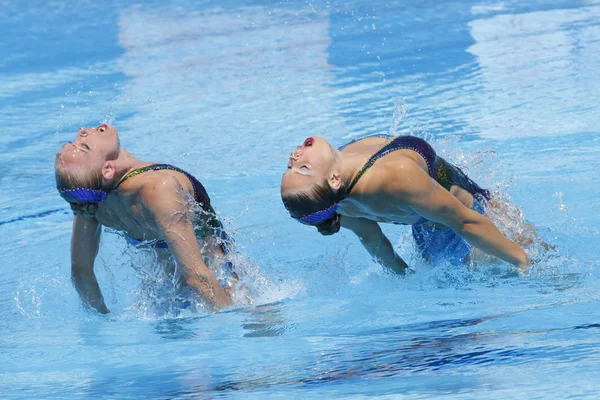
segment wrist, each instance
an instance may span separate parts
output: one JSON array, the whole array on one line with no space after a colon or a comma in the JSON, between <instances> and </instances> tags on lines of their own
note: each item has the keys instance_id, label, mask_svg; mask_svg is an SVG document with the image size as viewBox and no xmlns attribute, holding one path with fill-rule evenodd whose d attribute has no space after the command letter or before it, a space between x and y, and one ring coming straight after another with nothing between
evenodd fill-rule
<instances>
[{"instance_id":1,"label":"wrist","mask_svg":"<svg viewBox=\"0 0 600 400\"><path fill-rule=\"evenodd\" d=\"M524 251L521 251L522 254L520 254L517 260L516 266L521 270L523 271L529 267L530 265L530 261L527 255Z\"/></svg>"}]
</instances>

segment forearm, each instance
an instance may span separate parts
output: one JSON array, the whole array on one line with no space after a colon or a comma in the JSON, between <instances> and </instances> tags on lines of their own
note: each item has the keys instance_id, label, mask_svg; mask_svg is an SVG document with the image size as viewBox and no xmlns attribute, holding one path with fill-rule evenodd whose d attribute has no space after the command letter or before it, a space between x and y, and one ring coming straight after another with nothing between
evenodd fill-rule
<instances>
[{"instance_id":1,"label":"forearm","mask_svg":"<svg viewBox=\"0 0 600 400\"><path fill-rule=\"evenodd\" d=\"M404 275L408 266L396 252L388 238L382 234L381 235L368 237L363 238L359 236L360 241L375 261L396 273Z\"/></svg>"},{"instance_id":2,"label":"forearm","mask_svg":"<svg viewBox=\"0 0 600 400\"><path fill-rule=\"evenodd\" d=\"M72 275L72 281L82 301L87 305L95 309L102 314L110 313L106 306L96 278L94 273L88 274L83 274L74 272Z\"/></svg>"},{"instance_id":3,"label":"forearm","mask_svg":"<svg viewBox=\"0 0 600 400\"><path fill-rule=\"evenodd\" d=\"M522 269L526 268L528 263L528 259L526 254L522 248L510 240L500 232L488 218L482 216L478 221L467 223L459 233L461 236L471 244L487 253L510 263Z\"/></svg>"}]
</instances>

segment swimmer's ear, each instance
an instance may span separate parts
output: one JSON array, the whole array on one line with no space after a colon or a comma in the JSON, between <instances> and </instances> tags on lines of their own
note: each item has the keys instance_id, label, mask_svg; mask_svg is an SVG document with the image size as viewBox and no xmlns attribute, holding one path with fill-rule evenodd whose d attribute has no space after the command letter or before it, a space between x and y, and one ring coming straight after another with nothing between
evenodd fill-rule
<instances>
[{"instance_id":1,"label":"swimmer's ear","mask_svg":"<svg viewBox=\"0 0 600 400\"><path fill-rule=\"evenodd\" d=\"M341 177L341 175L339 171L335 170L336 171L333 171L328 180L328 182L332 190L336 192L339 190L342 184Z\"/></svg>"},{"instance_id":2,"label":"swimmer's ear","mask_svg":"<svg viewBox=\"0 0 600 400\"><path fill-rule=\"evenodd\" d=\"M114 177L116 173L116 165L114 161L106 161L103 166L102 169L102 174L104 179L108 181L112 180Z\"/></svg>"}]
</instances>

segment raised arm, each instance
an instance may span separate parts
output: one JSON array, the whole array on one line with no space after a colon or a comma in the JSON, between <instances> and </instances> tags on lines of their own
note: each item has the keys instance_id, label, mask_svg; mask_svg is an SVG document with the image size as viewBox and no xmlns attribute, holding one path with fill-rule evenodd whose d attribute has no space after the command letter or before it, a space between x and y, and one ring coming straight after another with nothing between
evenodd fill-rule
<instances>
[{"instance_id":1,"label":"raised arm","mask_svg":"<svg viewBox=\"0 0 600 400\"><path fill-rule=\"evenodd\" d=\"M377 222L362 218L357 218L341 216L341 226L352 231L358 236L359 240L375 261L383 265L398 274L405 274L406 270L408 266L395 251L388 238L385 236Z\"/></svg>"},{"instance_id":2,"label":"raised arm","mask_svg":"<svg viewBox=\"0 0 600 400\"><path fill-rule=\"evenodd\" d=\"M71 279L82 301L87 305L95 309L99 312L105 314L109 312L106 306L94 272L94 262L98 252L101 229L101 225L93 218L89 218L76 215L74 218L71 245Z\"/></svg>"},{"instance_id":3,"label":"raised arm","mask_svg":"<svg viewBox=\"0 0 600 400\"><path fill-rule=\"evenodd\" d=\"M211 307L215 310L231 305L231 299L206 265L203 260L202 254L195 236L193 224L193 211L184 194L184 190L174 177L168 177L158 184L147 184L141 192L147 210L155 220L162 237L167 243L177 263L182 270L187 285L191 286L207 303Z\"/></svg>"},{"instance_id":4,"label":"raised arm","mask_svg":"<svg viewBox=\"0 0 600 400\"><path fill-rule=\"evenodd\" d=\"M432 221L446 225L472 245L488 253L512 264L525 271L529 262L526 253L516 244L503 235L488 218L466 207L455 197L442 187L414 162L408 159L400 162L396 161L394 167L388 167L387 173L393 174L396 179L388 179L389 185L387 189L392 196L396 196L399 201L406 204L418 214Z\"/></svg>"}]
</instances>

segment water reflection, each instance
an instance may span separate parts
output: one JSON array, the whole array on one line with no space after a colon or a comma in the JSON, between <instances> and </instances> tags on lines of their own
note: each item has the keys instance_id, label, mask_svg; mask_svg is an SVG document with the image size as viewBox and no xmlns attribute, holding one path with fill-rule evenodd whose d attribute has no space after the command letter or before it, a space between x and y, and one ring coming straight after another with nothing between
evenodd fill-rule
<instances>
[{"instance_id":1,"label":"water reflection","mask_svg":"<svg viewBox=\"0 0 600 400\"><path fill-rule=\"evenodd\" d=\"M593 342L574 345L569 341L528 348L517 344L553 334L557 336L582 329L598 329L598 323L559 329L541 329L512 332L485 331L470 333L451 333L454 328L473 327L489 320L483 318L459 321L439 321L439 325L428 323L422 326L412 325L412 329L428 332L429 336L401 334L408 327L399 327L395 333L389 331L385 336L366 331L362 337L358 336L351 342L343 339L335 349L306 354L306 362L282 365L271 373L262 374L250 370L243 379L224 376L220 382L213 386L186 390L185 393L227 392L253 391L276 387L308 388L315 386L338 384L348 381L370 381L391 378L397 379L405 377L414 383L415 376L432 374L447 369L455 372L461 370L474 372L484 364L507 367L521 364L545 362L550 359L557 360L558 354L566 362L584 357L598 357L598 350ZM332 337L329 339L339 341L340 338ZM473 388L473 381L467 386Z\"/></svg>"},{"instance_id":2,"label":"water reflection","mask_svg":"<svg viewBox=\"0 0 600 400\"><path fill-rule=\"evenodd\" d=\"M281 307L281 303L274 303L253 307L249 307L237 311L245 316L244 322L241 327L247 331L243 336L251 338L279 336L282 335L288 330L293 329L294 325L286 322Z\"/></svg>"},{"instance_id":3,"label":"water reflection","mask_svg":"<svg viewBox=\"0 0 600 400\"><path fill-rule=\"evenodd\" d=\"M597 129L597 104L590 103L588 99L596 97L600 90L597 67L600 61L600 30L596 24L600 15L600 7L593 6L576 9L562 9L514 14L508 14L475 20L469 23L471 34L476 42L467 51L475 56L480 67L480 71L476 79L482 90L471 93L485 114L465 115L474 130L492 138L557 135L567 133L592 131Z\"/></svg>"},{"instance_id":4,"label":"water reflection","mask_svg":"<svg viewBox=\"0 0 600 400\"><path fill-rule=\"evenodd\" d=\"M198 336L194 328L197 328L198 320L203 317L198 317L196 318L187 318L165 319L159 320L154 323L154 332L162 338L172 340L192 340L198 338Z\"/></svg>"},{"instance_id":5,"label":"water reflection","mask_svg":"<svg viewBox=\"0 0 600 400\"><path fill-rule=\"evenodd\" d=\"M279 164L273 156L282 141L288 147L285 137L297 131L298 138L306 132L322 129L321 120L313 116L330 113L333 105L327 84L332 78L327 59L327 50L329 43L327 13L311 9L243 6L231 11L215 6L196 10L153 7L131 7L121 11L119 40L125 51L119 62L120 69L130 78L123 89L126 94L115 102L115 108L125 107L127 99L136 99L138 113L125 121L127 128L145 134L147 139L131 144L132 150L153 154L160 142L161 157L180 160L181 168L190 167L191 172L202 171L201 177L205 179L215 174L222 178L229 175L237 176L240 171L264 170ZM165 141L166 135L184 136L185 140ZM220 161L206 157L207 147ZM228 160L227 170L223 169L222 160ZM340 122L326 121L330 126Z\"/></svg>"}]
</instances>

